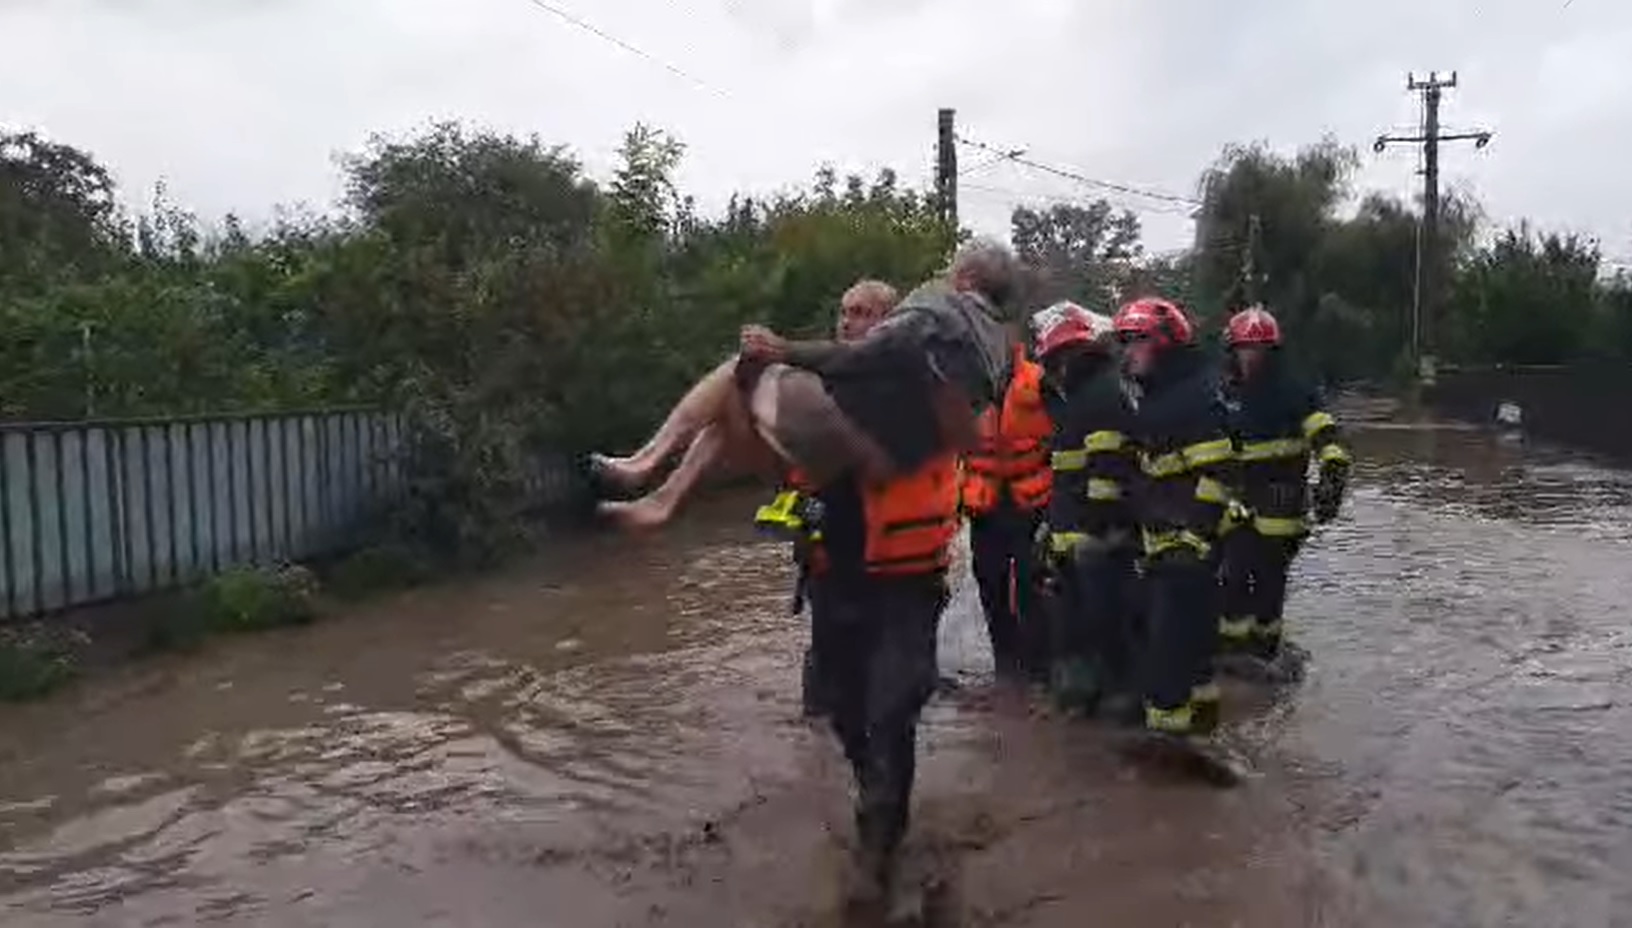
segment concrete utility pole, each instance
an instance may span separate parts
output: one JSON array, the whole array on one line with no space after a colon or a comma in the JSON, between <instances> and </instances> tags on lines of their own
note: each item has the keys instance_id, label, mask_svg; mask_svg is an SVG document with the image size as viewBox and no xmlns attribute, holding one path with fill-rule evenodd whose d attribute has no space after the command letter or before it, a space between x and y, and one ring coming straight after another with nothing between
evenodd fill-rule
<instances>
[{"instance_id":1,"label":"concrete utility pole","mask_svg":"<svg viewBox=\"0 0 1632 928\"><path fill-rule=\"evenodd\" d=\"M1439 111L1443 90L1457 87L1457 73L1453 71L1446 78L1433 71L1422 81L1409 73L1407 89L1422 96L1422 121L1420 134L1408 136L1383 134L1377 137L1373 149L1380 154L1391 144L1421 145L1424 157L1423 205L1417 252L1417 285L1413 303L1410 350L1421 380L1430 386L1434 380L1435 323L1440 291L1437 280L1440 212L1439 179L1439 145L1447 141L1472 140L1479 150L1488 145L1493 133L1487 130L1456 133L1441 133Z\"/></svg>"},{"instance_id":2,"label":"concrete utility pole","mask_svg":"<svg viewBox=\"0 0 1632 928\"><path fill-rule=\"evenodd\" d=\"M955 123L955 111L951 108L941 108L938 112L938 128L935 188L942 215L952 229L958 229L958 199L957 180L958 176Z\"/></svg>"}]
</instances>

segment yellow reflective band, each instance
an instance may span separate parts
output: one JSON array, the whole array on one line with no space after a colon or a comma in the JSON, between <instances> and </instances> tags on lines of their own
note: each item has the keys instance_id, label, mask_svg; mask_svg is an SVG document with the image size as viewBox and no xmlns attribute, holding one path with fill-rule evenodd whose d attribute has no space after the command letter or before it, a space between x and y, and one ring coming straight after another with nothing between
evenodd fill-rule
<instances>
[{"instance_id":1,"label":"yellow reflective band","mask_svg":"<svg viewBox=\"0 0 1632 928\"><path fill-rule=\"evenodd\" d=\"M1255 621L1252 617L1232 618L1220 617L1218 625L1218 631L1221 637L1234 640L1248 639L1254 631Z\"/></svg>"},{"instance_id":2,"label":"yellow reflective band","mask_svg":"<svg viewBox=\"0 0 1632 928\"><path fill-rule=\"evenodd\" d=\"M1220 688L1216 683L1209 682L1192 687L1190 698L1192 703L1216 703L1221 701L1222 696Z\"/></svg>"},{"instance_id":3,"label":"yellow reflective band","mask_svg":"<svg viewBox=\"0 0 1632 928\"><path fill-rule=\"evenodd\" d=\"M1197 501L1222 505L1227 505L1232 497L1226 487L1220 482L1212 477L1202 476L1197 481L1194 496Z\"/></svg>"},{"instance_id":4,"label":"yellow reflective band","mask_svg":"<svg viewBox=\"0 0 1632 928\"><path fill-rule=\"evenodd\" d=\"M1122 450L1125 444L1125 437L1121 432L1106 430L1089 433L1084 442L1084 449L1089 453L1098 453L1113 452Z\"/></svg>"},{"instance_id":5,"label":"yellow reflective band","mask_svg":"<svg viewBox=\"0 0 1632 928\"><path fill-rule=\"evenodd\" d=\"M1075 532L1055 532L1050 534L1050 550L1057 554L1066 554L1070 553L1087 542L1088 537L1085 533Z\"/></svg>"},{"instance_id":6,"label":"yellow reflective band","mask_svg":"<svg viewBox=\"0 0 1632 928\"><path fill-rule=\"evenodd\" d=\"M1145 711L1145 724L1147 729L1163 732L1181 734L1189 733L1193 726L1193 712L1190 706L1186 705L1173 709L1162 709L1147 704Z\"/></svg>"},{"instance_id":7,"label":"yellow reflective band","mask_svg":"<svg viewBox=\"0 0 1632 928\"><path fill-rule=\"evenodd\" d=\"M1142 531L1143 548L1147 557L1152 557L1168 551L1189 548L1202 558L1209 557L1212 546L1208 541L1191 530L1187 530L1153 532L1149 530Z\"/></svg>"},{"instance_id":8,"label":"yellow reflective band","mask_svg":"<svg viewBox=\"0 0 1632 928\"><path fill-rule=\"evenodd\" d=\"M1320 464L1340 463L1346 465L1352 463L1352 459L1348 451L1342 446L1336 443L1329 443L1322 448L1319 457Z\"/></svg>"},{"instance_id":9,"label":"yellow reflective band","mask_svg":"<svg viewBox=\"0 0 1632 928\"><path fill-rule=\"evenodd\" d=\"M1266 461L1297 457L1306 453L1308 449L1307 440L1300 438L1244 442L1238 452L1239 459L1245 462Z\"/></svg>"},{"instance_id":10,"label":"yellow reflective band","mask_svg":"<svg viewBox=\"0 0 1632 928\"><path fill-rule=\"evenodd\" d=\"M1278 620L1268 623L1256 624L1252 630L1252 634L1261 638L1272 639L1281 637L1283 630L1283 623Z\"/></svg>"},{"instance_id":11,"label":"yellow reflective band","mask_svg":"<svg viewBox=\"0 0 1632 928\"><path fill-rule=\"evenodd\" d=\"M1069 472L1082 470L1087 465L1087 452L1082 450L1053 451L1050 462L1051 469L1056 472Z\"/></svg>"},{"instance_id":12,"label":"yellow reflective band","mask_svg":"<svg viewBox=\"0 0 1632 928\"><path fill-rule=\"evenodd\" d=\"M1305 534L1309 527L1303 518L1274 517L1258 516L1253 519L1253 527L1262 535L1269 537L1295 537Z\"/></svg>"},{"instance_id":13,"label":"yellow reflective band","mask_svg":"<svg viewBox=\"0 0 1632 928\"><path fill-rule=\"evenodd\" d=\"M1311 438L1322 430L1329 428L1335 428L1337 424L1335 418L1325 411L1317 411L1307 416L1303 421L1302 426L1303 433L1306 438Z\"/></svg>"},{"instance_id":14,"label":"yellow reflective band","mask_svg":"<svg viewBox=\"0 0 1632 928\"><path fill-rule=\"evenodd\" d=\"M1204 467L1226 462L1234 458L1234 448L1231 440L1226 438L1202 442L1185 447L1181 452L1191 467Z\"/></svg>"},{"instance_id":15,"label":"yellow reflective band","mask_svg":"<svg viewBox=\"0 0 1632 928\"><path fill-rule=\"evenodd\" d=\"M800 493L791 490L781 492L769 503L758 508L755 517L756 524L794 531L801 531L804 527L804 521L795 512L802 498Z\"/></svg>"},{"instance_id":16,"label":"yellow reflective band","mask_svg":"<svg viewBox=\"0 0 1632 928\"><path fill-rule=\"evenodd\" d=\"M1159 455L1141 455L1141 466L1144 473L1153 478L1162 478L1174 476L1182 473L1189 469L1190 465L1186 460L1182 452L1171 452Z\"/></svg>"},{"instance_id":17,"label":"yellow reflective band","mask_svg":"<svg viewBox=\"0 0 1632 928\"><path fill-rule=\"evenodd\" d=\"M1093 501L1113 501L1122 498L1122 490L1118 483L1114 480L1106 478L1091 478L1087 481L1086 498Z\"/></svg>"}]
</instances>

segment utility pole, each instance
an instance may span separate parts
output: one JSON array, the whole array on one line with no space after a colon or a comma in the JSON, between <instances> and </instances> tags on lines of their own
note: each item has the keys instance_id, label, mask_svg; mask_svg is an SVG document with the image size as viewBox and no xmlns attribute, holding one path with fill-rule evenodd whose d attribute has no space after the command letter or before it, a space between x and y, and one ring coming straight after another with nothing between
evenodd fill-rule
<instances>
[{"instance_id":1,"label":"utility pole","mask_svg":"<svg viewBox=\"0 0 1632 928\"><path fill-rule=\"evenodd\" d=\"M938 112L938 126L935 188L943 218L954 232L958 229L957 179L958 175L955 124L955 111L951 108L941 108Z\"/></svg>"},{"instance_id":2,"label":"utility pole","mask_svg":"<svg viewBox=\"0 0 1632 928\"><path fill-rule=\"evenodd\" d=\"M1440 202L1439 189L1439 161L1440 143L1450 141L1471 140L1479 150L1487 146L1493 134L1487 130L1443 134L1440 127L1439 110L1443 91L1457 87L1457 74L1453 70L1446 78L1432 71L1422 80L1408 73L1407 90L1422 95L1422 120L1420 133L1412 136L1378 135L1373 149L1380 154L1391 144L1421 145L1423 153L1423 203L1417 250L1416 285L1412 311L1410 351L1421 381L1431 386L1435 377L1435 325L1440 293L1438 278Z\"/></svg>"}]
</instances>

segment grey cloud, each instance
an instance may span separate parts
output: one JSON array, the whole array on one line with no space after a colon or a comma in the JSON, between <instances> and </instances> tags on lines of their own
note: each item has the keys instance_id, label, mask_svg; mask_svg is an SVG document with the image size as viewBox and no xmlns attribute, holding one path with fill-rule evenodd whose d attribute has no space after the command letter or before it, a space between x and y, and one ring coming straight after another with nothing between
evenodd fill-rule
<instances>
[{"instance_id":1,"label":"grey cloud","mask_svg":"<svg viewBox=\"0 0 1632 928\"><path fill-rule=\"evenodd\" d=\"M709 207L739 188L763 189L805 182L819 161L868 172L892 164L911 182L928 179L936 107L955 106L966 134L1098 177L1186 192L1225 142L1263 139L1286 149L1331 132L1365 151L1363 182L1408 194L1415 160L1405 149L1374 157L1366 146L1378 131L1413 124L1415 100L1402 87L1406 69L1458 68L1464 84L1446 100L1447 121L1496 128L1497 141L1483 153L1464 146L1446 151L1446 177L1482 196L1493 219L1530 215L1549 225L1578 227L1602 236L1611 252L1632 253L1623 205L1632 200L1632 179L1619 167L1632 133L1632 5L1577 0L1568 7L1530 0L1374 0L1361 4L1194 0L1006 0L551 0L706 83L706 90L517 0L290 0L256 3L155 0L127 2L0 3L0 85L9 88L7 118L90 148L118 170L133 196L164 175L176 195L209 216L231 209L266 216L277 201L330 202L337 191L331 153L359 145L374 130L398 131L437 117L462 117L572 145L595 171L607 170L622 131L637 118L673 130L689 145L681 180ZM1002 233L1014 203L1093 196L1092 189L1011 165L993 165L969 175L963 214L982 231ZM1188 239L1184 216L1151 208L1145 226L1156 248Z\"/></svg>"}]
</instances>

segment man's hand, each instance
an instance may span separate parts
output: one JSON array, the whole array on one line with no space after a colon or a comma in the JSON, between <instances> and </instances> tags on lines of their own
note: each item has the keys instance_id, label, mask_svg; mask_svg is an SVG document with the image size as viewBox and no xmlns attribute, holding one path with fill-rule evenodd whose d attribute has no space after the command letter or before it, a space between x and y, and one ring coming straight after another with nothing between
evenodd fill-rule
<instances>
[{"instance_id":1,"label":"man's hand","mask_svg":"<svg viewBox=\"0 0 1632 928\"><path fill-rule=\"evenodd\" d=\"M765 327L757 325L743 326L740 333L740 351L743 356L755 359L776 362L785 361L788 345L787 340Z\"/></svg>"}]
</instances>

